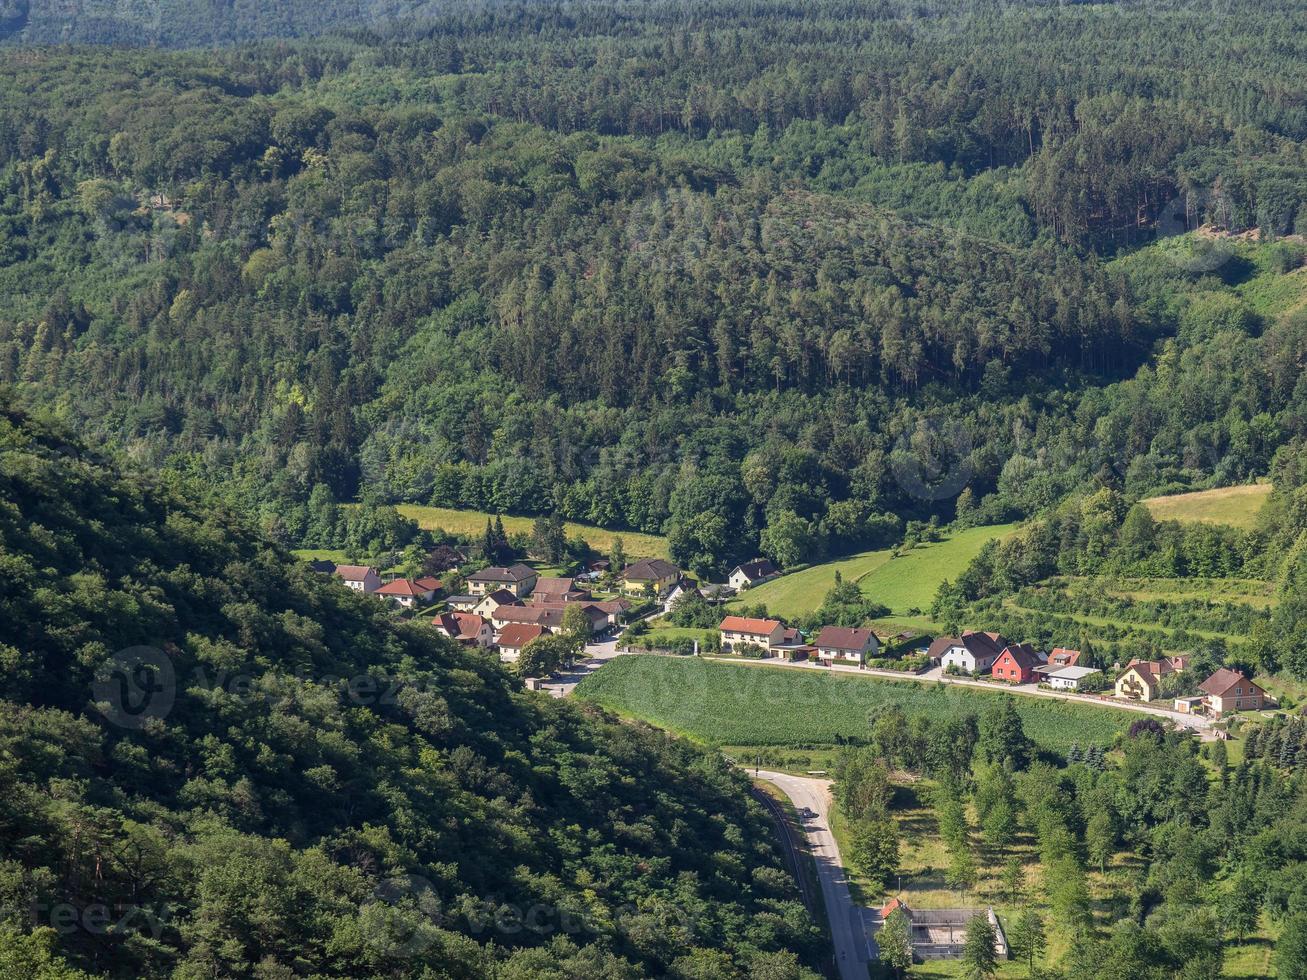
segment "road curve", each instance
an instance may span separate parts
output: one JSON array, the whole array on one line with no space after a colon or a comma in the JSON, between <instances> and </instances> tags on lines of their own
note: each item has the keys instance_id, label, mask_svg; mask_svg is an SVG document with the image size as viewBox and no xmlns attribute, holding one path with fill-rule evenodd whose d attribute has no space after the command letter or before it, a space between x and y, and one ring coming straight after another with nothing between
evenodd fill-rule
<instances>
[{"instance_id":1,"label":"road curve","mask_svg":"<svg viewBox=\"0 0 1307 980\"><path fill-rule=\"evenodd\" d=\"M869 962L878 956L873 937L873 912L854 903L838 847L829 825L831 801L829 780L797 776L757 769L756 777L773 783L787 795L801 814L805 807L816 815L802 821L817 872L831 930L836 962L841 980L867 980Z\"/></svg>"}]
</instances>

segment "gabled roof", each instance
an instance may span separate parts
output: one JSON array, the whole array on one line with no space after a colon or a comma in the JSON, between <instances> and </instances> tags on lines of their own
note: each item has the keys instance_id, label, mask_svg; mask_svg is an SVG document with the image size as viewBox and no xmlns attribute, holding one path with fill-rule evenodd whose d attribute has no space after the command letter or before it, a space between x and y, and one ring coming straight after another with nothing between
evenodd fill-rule
<instances>
[{"instance_id":1,"label":"gabled roof","mask_svg":"<svg viewBox=\"0 0 1307 980\"><path fill-rule=\"evenodd\" d=\"M431 576L424 576L416 579L415 584L424 589L432 592L439 591L443 584L437 579Z\"/></svg>"},{"instance_id":2,"label":"gabled roof","mask_svg":"<svg viewBox=\"0 0 1307 980\"><path fill-rule=\"evenodd\" d=\"M724 618L718 628L722 631L768 636L783 624L776 620L743 617L731 615Z\"/></svg>"},{"instance_id":3,"label":"gabled roof","mask_svg":"<svg viewBox=\"0 0 1307 980\"><path fill-rule=\"evenodd\" d=\"M518 597L512 592L506 589L501 588L479 597L479 602L489 599L493 599L500 605L514 605L519 604Z\"/></svg>"},{"instance_id":4,"label":"gabled roof","mask_svg":"<svg viewBox=\"0 0 1307 980\"><path fill-rule=\"evenodd\" d=\"M542 636L548 631L539 624L523 623L510 623L501 630L497 642L501 648L520 649L532 640Z\"/></svg>"},{"instance_id":5,"label":"gabled roof","mask_svg":"<svg viewBox=\"0 0 1307 980\"><path fill-rule=\"evenodd\" d=\"M561 607L506 605L495 610L491 615L492 620L503 623L521 623L538 624L555 628L562 625L565 609Z\"/></svg>"},{"instance_id":6,"label":"gabled roof","mask_svg":"<svg viewBox=\"0 0 1307 980\"><path fill-rule=\"evenodd\" d=\"M817 648L825 648L860 651L866 649L873 635L871 630L856 628L847 628L836 626L824 626L813 643Z\"/></svg>"},{"instance_id":7,"label":"gabled roof","mask_svg":"<svg viewBox=\"0 0 1307 980\"><path fill-rule=\"evenodd\" d=\"M730 576L734 576L738 572L742 573L751 581L775 575L779 572L770 560L763 558L759 558L741 564L731 571Z\"/></svg>"},{"instance_id":8,"label":"gabled roof","mask_svg":"<svg viewBox=\"0 0 1307 980\"><path fill-rule=\"evenodd\" d=\"M316 559L309 562L310 569L316 572L327 574L331 574L335 573L337 567L334 562L324 559Z\"/></svg>"},{"instance_id":9,"label":"gabled roof","mask_svg":"<svg viewBox=\"0 0 1307 980\"><path fill-rule=\"evenodd\" d=\"M334 572L346 581L363 581L369 574L376 575L376 569L368 566L348 565L337 565Z\"/></svg>"},{"instance_id":10,"label":"gabled roof","mask_svg":"<svg viewBox=\"0 0 1307 980\"><path fill-rule=\"evenodd\" d=\"M377 591L377 595L392 596L402 596L415 597L428 594L432 590L423 588L413 581L406 579L397 579L381 586Z\"/></svg>"},{"instance_id":11,"label":"gabled roof","mask_svg":"<svg viewBox=\"0 0 1307 980\"><path fill-rule=\"evenodd\" d=\"M468 581L500 582L515 583L523 582L536 575L535 570L521 563L517 563L508 567L487 567L468 576Z\"/></svg>"},{"instance_id":12,"label":"gabled roof","mask_svg":"<svg viewBox=\"0 0 1307 980\"><path fill-rule=\"evenodd\" d=\"M1156 680L1175 672L1172 661L1168 658L1162 658L1161 660L1153 661L1131 660L1127 665L1126 670L1135 669L1141 674L1146 675Z\"/></svg>"},{"instance_id":13,"label":"gabled roof","mask_svg":"<svg viewBox=\"0 0 1307 980\"><path fill-rule=\"evenodd\" d=\"M1260 687L1242 673L1228 668L1220 668L1199 685L1199 689L1211 697L1223 697L1237 684L1245 684L1260 691Z\"/></svg>"},{"instance_id":14,"label":"gabled roof","mask_svg":"<svg viewBox=\"0 0 1307 980\"><path fill-rule=\"evenodd\" d=\"M575 579L568 577L548 577L537 579L533 589L533 593L558 594L564 594L574 591Z\"/></svg>"},{"instance_id":15,"label":"gabled roof","mask_svg":"<svg viewBox=\"0 0 1307 980\"><path fill-rule=\"evenodd\" d=\"M961 642L973 655L978 656L997 658L1005 648L1010 645L1010 641L1000 633L988 632L966 631L962 634Z\"/></svg>"},{"instance_id":16,"label":"gabled roof","mask_svg":"<svg viewBox=\"0 0 1307 980\"><path fill-rule=\"evenodd\" d=\"M645 559L628 566L623 570L622 577L627 580L644 581L655 581L674 576L680 576L680 570L672 563L660 558Z\"/></svg>"},{"instance_id":17,"label":"gabled roof","mask_svg":"<svg viewBox=\"0 0 1307 980\"><path fill-rule=\"evenodd\" d=\"M886 919L895 911L902 909L903 912L910 917L911 913L911 909L907 904L897 897L890 900L886 905L881 908L880 913L882 921Z\"/></svg>"},{"instance_id":18,"label":"gabled roof","mask_svg":"<svg viewBox=\"0 0 1307 980\"><path fill-rule=\"evenodd\" d=\"M1026 642L1019 644L1009 644L1000 656L1007 655L1023 670L1030 670L1044 662L1035 648Z\"/></svg>"},{"instance_id":19,"label":"gabled roof","mask_svg":"<svg viewBox=\"0 0 1307 980\"><path fill-rule=\"evenodd\" d=\"M962 647L968 650L974 657L996 659L1009 644L1008 640L999 633L967 631L960 637L939 637L929 647L927 655L933 659L941 658L950 648Z\"/></svg>"},{"instance_id":20,"label":"gabled roof","mask_svg":"<svg viewBox=\"0 0 1307 980\"><path fill-rule=\"evenodd\" d=\"M1081 651L1073 649L1056 647L1050 652L1047 663L1061 667L1067 667L1076 666L1081 655Z\"/></svg>"},{"instance_id":21,"label":"gabled roof","mask_svg":"<svg viewBox=\"0 0 1307 980\"><path fill-rule=\"evenodd\" d=\"M464 612L453 612L439 615L433 619L432 624L454 639L476 639L481 632L486 621L476 614Z\"/></svg>"}]
</instances>

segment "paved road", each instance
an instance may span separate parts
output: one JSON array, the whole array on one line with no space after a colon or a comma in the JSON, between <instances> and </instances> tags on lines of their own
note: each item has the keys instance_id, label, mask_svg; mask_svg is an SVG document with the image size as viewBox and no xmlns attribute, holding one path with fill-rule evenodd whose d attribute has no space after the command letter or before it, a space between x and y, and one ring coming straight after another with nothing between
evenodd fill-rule
<instances>
[{"instance_id":1,"label":"paved road","mask_svg":"<svg viewBox=\"0 0 1307 980\"><path fill-rule=\"evenodd\" d=\"M831 929L835 957L841 980L867 980L869 962L879 957L873 937L875 913L854 903L836 840L829 829L830 781L762 770L756 773L757 777L771 782L785 792L800 812L806 807L816 816L803 821L810 852L815 863Z\"/></svg>"},{"instance_id":2,"label":"paved road","mask_svg":"<svg viewBox=\"0 0 1307 980\"><path fill-rule=\"evenodd\" d=\"M552 676L541 688L556 698L568 697L582 679L618 655L616 639L611 637L598 642L588 643L585 648L585 657L569 670L562 670Z\"/></svg>"}]
</instances>

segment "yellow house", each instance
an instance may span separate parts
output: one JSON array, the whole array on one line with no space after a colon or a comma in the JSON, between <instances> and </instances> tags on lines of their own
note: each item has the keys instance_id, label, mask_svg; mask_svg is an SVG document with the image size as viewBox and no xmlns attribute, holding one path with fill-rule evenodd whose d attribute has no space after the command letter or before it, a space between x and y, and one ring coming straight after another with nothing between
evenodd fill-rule
<instances>
[{"instance_id":1,"label":"yellow house","mask_svg":"<svg viewBox=\"0 0 1307 980\"><path fill-rule=\"evenodd\" d=\"M655 593L661 594L671 588L681 578L681 570L673 564L663 559L656 558L643 560L626 567L621 574L622 586L623 591L634 594L645 594L651 585Z\"/></svg>"}]
</instances>

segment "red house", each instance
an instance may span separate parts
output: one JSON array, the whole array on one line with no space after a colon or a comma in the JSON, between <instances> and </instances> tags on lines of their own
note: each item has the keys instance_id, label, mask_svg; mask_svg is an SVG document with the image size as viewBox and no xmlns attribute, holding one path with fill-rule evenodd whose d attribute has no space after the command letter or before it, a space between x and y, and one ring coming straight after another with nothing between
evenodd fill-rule
<instances>
[{"instance_id":1,"label":"red house","mask_svg":"<svg viewBox=\"0 0 1307 980\"><path fill-rule=\"evenodd\" d=\"M1034 669L1044 662L1037 651L1028 643L1008 645L993 664L991 673L994 678L1014 684L1029 683L1034 679Z\"/></svg>"}]
</instances>

